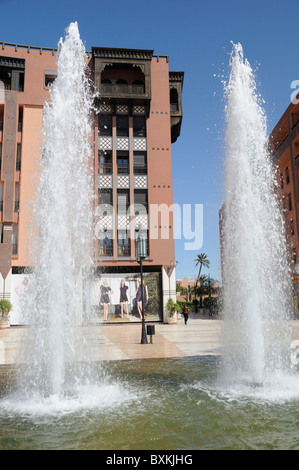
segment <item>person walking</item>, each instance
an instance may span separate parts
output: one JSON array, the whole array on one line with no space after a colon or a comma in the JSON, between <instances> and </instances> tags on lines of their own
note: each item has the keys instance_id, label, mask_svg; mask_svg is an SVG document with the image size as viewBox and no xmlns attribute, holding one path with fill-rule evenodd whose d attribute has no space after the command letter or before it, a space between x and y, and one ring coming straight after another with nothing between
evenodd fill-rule
<instances>
[{"instance_id":1,"label":"person walking","mask_svg":"<svg viewBox=\"0 0 299 470\"><path fill-rule=\"evenodd\" d=\"M183 313L182 311L184 317L185 325L187 325L189 312L186 304L185 304L183 309Z\"/></svg>"}]
</instances>

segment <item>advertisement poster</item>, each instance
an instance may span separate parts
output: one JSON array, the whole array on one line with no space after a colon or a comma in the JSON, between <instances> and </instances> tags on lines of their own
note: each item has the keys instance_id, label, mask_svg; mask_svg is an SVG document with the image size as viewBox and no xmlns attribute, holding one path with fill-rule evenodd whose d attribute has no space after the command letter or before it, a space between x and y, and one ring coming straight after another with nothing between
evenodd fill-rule
<instances>
[{"instance_id":1,"label":"advertisement poster","mask_svg":"<svg viewBox=\"0 0 299 470\"><path fill-rule=\"evenodd\" d=\"M142 316L141 303L141 281L139 273L121 274L102 274L99 279L95 282L93 290L93 299L92 303L95 309L99 322L135 322L141 321ZM144 312L146 321L162 321L161 287L161 273L157 272L151 272L143 274L143 280Z\"/></svg>"},{"instance_id":2,"label":"advertisement poster","mask_svg":"<svg viewBox=\"0 0 299 470\"><path fill-rule=\"evenodd\" d=\"M140 273L119 273L109 274L100 273L89 288L84 289L84 296L79 296L80 299L84 298L90 306L92 313L91 317L83 315L83 323L127 322L137 322L141 321L142 310L141 297L141 284ZM13 307L10 316L11 325L26 325L28 322L26 315L28 308L27 304L30 297L29 290L33 288L30 274L12 274L11 296L11 300ZM150 322L157 321L162 321L161 282L161 272L151 272L143 274L144 288L143 286L145 320Z\"/></svg>"},{"instance_id":3,"label":"advertisement poster","mask_svg":"<svg viewBox=\"0 0 299 470\"><path fill-rule=\"evenodd\" d=\"M10 314L10 321L11 325L24 325L29 321L26 317L26 303L28 292L30 288L30 275L24 274L13 274L11 277L11 301L13 308Z\"/></svg>"}]
</instances>

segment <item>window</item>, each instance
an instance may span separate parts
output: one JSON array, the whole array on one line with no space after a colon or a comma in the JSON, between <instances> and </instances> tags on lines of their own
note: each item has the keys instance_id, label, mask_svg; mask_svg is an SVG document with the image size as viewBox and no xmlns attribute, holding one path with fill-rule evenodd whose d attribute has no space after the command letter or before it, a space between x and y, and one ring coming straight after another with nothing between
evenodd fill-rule
<instances>
[{"instance_id":1,"label":"window","mask_svg":"<svg viewBox=\"0 0 299 470\"><path fill-rule=\"evenodd\" d=\"M98 155L99 163L99 174L105 174L109 175L112 174L112 152L110 151L99 151Z\"/></svg>"},{"instance_id":2,"label":"window","mask_svg":"<svg viewBox=\"0 0 299 470\"><path fill-rule=\"evenodd\" d=\"M23 106L19 106L18 124L18 132L22 132L23 120Z\"/></svg>"},{"instance_id":3,"label":"window","mask_svg":"<svg viewBox=\"0 0 299 470\"><path fill-rule=\"evenodd\" d=\"M107 231L104 231L101 235L99 241L99 256L102 257L106 256L109 257L113 256L113 244L112 233Z\"/></svg>"},{"instance_id":4,"label":"window","mask_svg":"<svg viewBox=\"0 0 299 470\"><path fill-rule=\"evenodd\" d=\"M288 166L285 170L286 182L286 184L289 184L290 180L289 175L289 171Z\"/></svg>"},{"instance_id":5,"label":"window","mask_svg":"<svg viewBox=\"0 0 299 470\"><path fill-rule=\"evenodd\" d=\"M120 115L122 116L117 116L116 124L117 128L117 136L120 137L128 137L129 135L129 120L127 115Z\"/></svg>"},{"instance_id":6,"label":"window","mask_svg":"<svg viewBox=\"0 0 299 470\"><path fill-rule=\"evenodd\" d=\"M297 262L296 248L293 248L292 253L292 260L295 265Z\"/></svg>"},{"instance_id":7,"label":"window","mask_svg":"<svg viewBox=\"0 0 299 470\"><path fill-rule=\"evenodd\" d=\"M20 171L21 169L21 144L17 144L17 148L16 163L16 171Z\"/></svg>"},{"instance_id":8,"label":"window","mask_svg":"<svg viewBox=\"0 0 299 470\"><path fill-rule=\"evenodd\" d=\"M55 71L46 71L45 74L45 87L49 87L53 85L54 82L57 77L57 72Z\"/></svg>"},{"instance_id":9,"label":"window","mask_svg":"<svg viewBox=\"0 0 299 470\"><path fill-rule=\"evenodd\" d=\"M292 209L292 199L291 194L288 194L288 206L290 212Z\"/></svg>"},{"instance_id":10,"label":"window","mask_svg":"<svg viewBox=\"0 0 299 470\"><path fill-rule=\"evenodd\" d=\"M294 222L292 218L290 221L290 227L291 235L293 236L295 232L294 229Z\"/></svg>"},{"instance_id":11,"label":"window","mask_svg":"<svg viewBox=\"0 0 299 470\"><path fill-rule=\"evenodd\" d=\"M123 215L127 214L130 206L130 201L129 190L124 189L122 190L118 190L117 195L117 211L118 215Z\"/></svg>"},{"instance_id":12,"label":"window","mask_svg":"<svg viewBox=\"0 0 299 470\"><path fill-rule=\"evenodd\" d=\"M148 203L147 190L135 190L134 195L134 204L140 206L139 209L137 207L137 212L140 212L140 209L144 208L145 209L144 213L145 212L147 211ZM134 215L139 215L137 214L136 214L136 210Z\"/></svg>"},{"instance_id":13,"label":"window","mask_svg":"<svg viewBox=\"0 0 299 470\"><path fill-rule=\"evenodd\" d=\"M13 225L12 223L12 247L13 245L12 253L13 255L17 255L18 251L18 225L14 223Z\"/></svg>"},{"instance_id":14,"label":"window","mask_svg":"<svg viewBox=\"0 0 299 470\"><path fill-rule=\"evenodd\" d=\"M13 90L23 92L24 90L25 59L20 59L0 56L0 81L2 81L4 85L5 90Z\"/></svg>"},{"instance_id":15,"label":"window","mask_svg":"<svg viewBox=\"0 0 299 470\"><path fill-rule=\"evenodd\" d=\"M3 131L3 127L4 113L4 106L2 105L0 105L0 131ZM0 89L1 91L1 86Z\"/></svg>"},{"instance_id":16,"label":"window","mask_svg":"<svg viewBox=\"0 0 299 470\"><path fill-rule=\"evenodd\" d=\"M3 211L3 203L4 187L4 183L2 182L0 182L0 211Z\"/></svg>"},{"instance_id":17,"label":"window","mask_svg":"<svg viewBox=\"0 0 299 470\"><path fill-rule=\"evenodd\" d=\"M147 156L146 152L134 152L133 156L134 158L134 174L147 174Z\"/></svg>"},{"instance_id":18,"label":"window","mask_svg":"<svg viewBox=\"0 0 299 470\"><path fill-rule=\"evenodd\" d=\"M133 119L133 136L136 137L146 137L146 118L143 116L134 116Z\"/></svg>"},{"instance_id":19,"label":"window","mask_svg":"<svg viewBox=\"0 0 299 470\"><path fill-rule=\"evenodd\" d=\"M282 197L282 204L283 212L286 212L287 208L286 210L286 199L284 194Z\"/></svg>"},{"instance_id":20,"label":"window","mask_svg":"<svg viewBox=\"0 0 299 470\"><path fill-rule=\"evenodd\" d=\"M170 108L172 112L178 111L179 108L178 103L178 93L176 88L171 88L170 93Z\"/></svg>"},{"instance_id":21,"label":"window","mask_svg":"<svg viewBox=\"0 0 299 470\"><path fill-rule=\"evenodd\" d=\"M98 201L100 205L104 205L111 206L112 208L113 198L112 189L100 189L99 192L98 197Z\"/></svg>"},{"instance_id":22,"label":"window","mask_svg":"<svg viewBox=\"0 0 299 470\"><path fill-rule=\"evenodd\" d=\"M19 183L15 183L15 198L14 207L14 211L17 212L19 211L19 199L20 191L20 187Z\"/></svg>"},{"instance_id":23,"label":"window","mask_svg":"<svg viewBox=\"0 0 299 470\"><path fill-rule=\"evenodd\" d=\"M113 136L112 135L112 116L110 115L101 115L99 116L98 125L98 131L100 136L109 137Z\"/></svg>"},{"instance_id":24,"label":"window","mask_svg":"<svg viewBox=\"0 0 299 470\"><path fill-rule=\"evenodd\" d=\"M130 241L128 235L129 234L125 231L119 231L118 234L118 256L130 256L130 251L131 253L130 246Z\"/></svg>"},{"instance_id":25,"label":"window","mask_svg":"<svg viewBox=\"0 0 299 470\"><path fill-rule=\"evenodd\" d=\"M117 152L117 173L120 174L128 174L129 172L129 156L128 152L122 151L124 152L121 151Z\"/></svg>"}]
</instances>

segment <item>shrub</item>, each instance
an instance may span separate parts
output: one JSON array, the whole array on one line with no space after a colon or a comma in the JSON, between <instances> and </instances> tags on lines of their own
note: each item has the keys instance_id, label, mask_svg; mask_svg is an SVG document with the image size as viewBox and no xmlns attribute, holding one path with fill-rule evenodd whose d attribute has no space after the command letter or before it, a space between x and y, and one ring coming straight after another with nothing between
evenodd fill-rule
<instances>
[{"instance_id":1,"label":"shrub","mask_svg":"<svg viewBox=\"0 0 299 470\"><path fill-rule=\"evenodd\" d=\"M12 305L10 301L6 299L1 299L0 302L0 310L2 314L2 316L5 316L9 314L9 313L12 309Z\"/></svg>"},{"instance_id":2,"label":"shrub","mask_svg":"<svg viewBox=\"0 0 299 470\"><path fill-rule=\"evenodd\" d=\"M167 309L169 312L170 316L173 316L175 313L176 312L180 310L181 308L179 304L175 302L174 301L172 298L169 298L167 302Z\"/></svg>"}]
</instances>

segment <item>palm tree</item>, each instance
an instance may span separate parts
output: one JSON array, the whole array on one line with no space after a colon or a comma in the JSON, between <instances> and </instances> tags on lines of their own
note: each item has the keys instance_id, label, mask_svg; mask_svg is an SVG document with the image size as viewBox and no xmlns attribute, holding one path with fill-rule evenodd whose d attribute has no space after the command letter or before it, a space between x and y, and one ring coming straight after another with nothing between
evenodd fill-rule
<instances>
[{"instance_id":1,"label":"palm tree","mask_svg":"<svg viewBox=\"0 0 299 470\"><path fill-rule=\"evenodd\" d=\"M197 296L198 284L198 280L200 283L201 271L203 266L209 268L210 264L210 262L208 259L206 254L204 253L200 253L194 261L196 262L196 265L194 266L198 266L199 264L199 272L196 280L195 289L195 310L197 313ZM201 301L202 303L202 298Z\"/></svg>"},{"instance_id":2,"label":"palm tree","mask_svg":"<svg viewBox=\"0 0 299 470\"><path fill-rule=\"evenodd\" d=\"M203 266L209 268L210 264L210 262L208 259L206 254L205 253L202 253L198 254L196 259L194 261L196 262L195 266L197 267L199 264L199 272L197 278L198 279L200 278L201 272Z\"/></svg>"}]
</instances>

